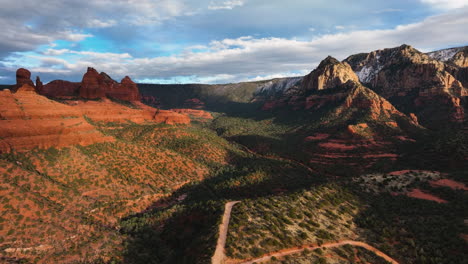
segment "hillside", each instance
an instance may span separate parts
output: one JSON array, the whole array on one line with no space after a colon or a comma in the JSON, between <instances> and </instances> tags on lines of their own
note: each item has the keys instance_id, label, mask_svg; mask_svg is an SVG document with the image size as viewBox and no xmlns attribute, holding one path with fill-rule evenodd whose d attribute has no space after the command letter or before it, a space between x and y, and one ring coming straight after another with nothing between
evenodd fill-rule
<instances>
[{"instance_id":1,"label":"hillside","mask_svg":"<svg viewBox=\"0 0 468 264\"><path fill-rule=\"evenodd\" d=\"M465 220L468 216L466 164L468 157L468 140L463 116L466 87L461 74L466 68L460 63L464 48L429 54L404 46L351 56L342 62L329 56L306 76L237 84L211 85L198 84L168 85L135 84L127 77L119 83L90 67L80 83L59 80L44 84L31 81L26 69L20 69L15 87L0 92L0 262L11 263L210 263L216 247L226 203L233 202L224 254L226 263L249 263L262 259L275 263L388 263L463 263L468 257L466 253L467 230Z\"/></svg>"}]
</instances>

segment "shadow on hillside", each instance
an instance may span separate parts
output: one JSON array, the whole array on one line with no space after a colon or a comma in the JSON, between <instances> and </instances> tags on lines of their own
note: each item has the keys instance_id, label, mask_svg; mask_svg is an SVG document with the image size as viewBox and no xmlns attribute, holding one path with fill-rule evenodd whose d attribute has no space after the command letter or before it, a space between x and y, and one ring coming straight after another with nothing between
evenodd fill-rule
<instances>
[{"instance_id":1,"label":"shadow on hillside","mask_svg":"<svg viewBox=\"0 0 468 264\"><path fill-rule=\"evenodd\" d=\"M195 184L184 186L162 202L158 202L152 209L122 220L122 232L128 236L123 253L123 263L208 263L214 250L217 238L219 221L224 209L225 201L247 199L282 194L295 191L326 182L326 178L317 174L311 174L307 169L287 161L276 160L249 154L236 154L232 153L230 159L232 164L217 171L214 176ZM179 197L187 196L182 202L177 202Z\"/></svg>"}]
</instances>

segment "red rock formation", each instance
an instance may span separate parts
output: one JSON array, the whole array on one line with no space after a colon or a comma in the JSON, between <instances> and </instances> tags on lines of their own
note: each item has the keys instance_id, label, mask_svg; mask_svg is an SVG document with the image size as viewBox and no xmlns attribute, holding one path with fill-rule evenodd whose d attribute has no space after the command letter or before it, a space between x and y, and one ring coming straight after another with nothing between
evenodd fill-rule
<instances>
[{"instance_id":1,"label":"red rock formation","mask_svg":"<svg viewBox=\"0 0 468 264\"><path fill-rule=\"evenodd\" d=\"M465 80L462 68L456 68L465 63L465 56L461 51L454 61L449 61L450 65L432 58L426 54L422 53L408 45L403 45L396 48L379 50L366 54L360 54L351 56L345 60L350 64L362 82L367 83L371 88L378 89L379 94L395 103L397 107L416 113L424 125L434 127L442 126L449 120L461 123L464 118L463 108L457 105L456 99L468 95L468 89L462 85ZM400 100L401 96L413 99L411 100ZM447 101L447 97L454 98Z\"/></svg>"},{"instance_id":2,"label":"red rock formation","mask_svg":"<svg viewBox=\"0 0 468 264\"><path fill-rule=\"evenodd\" d=\"M459 67L464 68L468 67L468 47L465 47L465 48L456 53L451 59L450 62Z\"/></svg>"},{"instance_id":3,"label":"red rock formation","mask_svg":"<svg viewBox=\"0 0 468 264\"><path fill-rule=\"evenodd\" d=\"M41 89L40 94L51 97L64 98L68 98L75 97L79 94L79 90L81 85L81 83L65 81L63 80L55 80L51 82L50 82L43 86L42 91Z\"/></svg>"},{"instance_id":4,"label":"red rock formation","mask_svg":"<svg viewBox=\"0 0 468 264\"><path fill-rule=\"evenodd\" d=\"M312 91L327 89L336 87L350 80L358 82L358 78L350 66L346 63L342 63L330 56L323 60L320 64L317 69L313 71L303 79L301 89L303 91L314 90Z\"/></svg>"},{"instance_id":5,"label":"red rock formation","mask_svg":"<svg viewBox=\"0 0 468 264\"><path fill-rule=\"evenodd\" d=\"M121 80L121 85L115 84L114 85L112 90L107 92L107 96L122 100L131 101L140 101L141 97L137 85L132 81L130 77L126 76Z\"/></svg>"},{"instance_id":6,"label":"red rock formation","mask_svg":"<svg viewBox=\"0 0 468 264\"><path fill-rule=\"evenodd\" d=\"M409 116L412 121L416 124L419 124L417 116L413 113L410 113Z\"/></svg>"},{"instance_id":7,"label":"red rock formation","mask_svg":"<svg viewBox=\"0 0 468 264\"><path fill-rule=\"evenodd\" d=\"M185 114L192 117L206 119L213 119L213 116L208 112L202 110L188 109L172 109L170 110L181 114Z\"/></svg>"},{"instance_id":8,"label":"red rock formation","mask_svg":"<svg viewBox=\"0 0 468 264\"><path fill-rule=\"evenodd\" d=\"M134 102L135 107L131 108L107 99L96 101L83 101L79 100L73 101L67 101L67 104L59 103L37 94L34 87L28 84L24 84L14 94L8 90L0 91L0 153L15 151L26 151L37 147L41 148L62 147L73 145L88 145L100 142L115 141L113 137L104 136L92 125L85 120L84 116L98 122L126 122L131 121L136 123L161 122L168 124L190 124L190 119L187 115L169 111L158 110L138 102Z\"/></svg>"},{"instance_id":9,"label":"red rock formation","mask_svg":"<svg viewBox=\"0 0 468 264\"><path fill-rule=\"evenodd\" d=\"M190 118L186 115L185 115L171 111L165 110L159 110L159 109L155 112L154 116L154 120L159 123L163 123L171 125L178 124L190 124Z\"/></svg>"},{"instance_id":10,"label":"red rock formation","mask_svg":"<svg viewBox=\"0 0 468 264\"><path fill-rule=\"evenodd\" d=\"M43 89L43 85L42 81L41 81L39 76L37 76L36 79L36 90L39 92L37 93L43 94L41 93Z\"/></svg>"},{"instance_id":11,"label":"red rock formation","mask_svg":"<svg viewBox=\"0 0 468 264\"><path fill-rule=\"evenodd\" d=\"M88 69L86 73L85 73L83 77L79 94L81 98L90 99L95 99L104 98L106 94L104 84L104 80L103 76L98 73L94 68L88 67Z\"/></svg>"},{"instance_id":12,"label":"red rock formation","mask_svg":"<svg viewBox=\"0 0 468 264\"><path fill-rule=\"evenodd\" d=\"M84 119L81 113L78 109L50 100L43 96L37 94L32 86L25 84L16 93L12 93L8 90L0 91L0 153L15 151L26 151L37 147L42 148L57 147L61 147L78 144L81 145L88 145L99 142L106 142L115 140L111 137L106 137L98 131Z\"/></svg>"},{"instance_id":13,"label":"red rock formation","mask_svg":"<svg viewBox=\"0 0 468 264\"><path fill-rule=\"evenodd\" d=\"M36 93L36 91L34 87L29 84L25 84L23 85L15 92L20 93Z\"/></svg>"},{"instance_id":14,"label":"red rock formation","mask_svg":"<svg viewBox=\"0 0 468 264\"><path fill-rule=\"evenodd\" d=\"M25 84L27 84L33 87L35 87L34 84L31 79L31 73L29 70L22 68L21 68L17 70L16 75L16 84L13 90L15 91L19 88Z\"/></svg>"},{"instance_id":15,"label":"red rock formation","mask_svg":"<svg viewBox=\"0 0 468 264\"><path fill-rule=\"evenodd\" d=\"M201 99L195 98L191 98L193 99L189 99L185 100L183 107L185 108L194 109L203 109L205 107L205 103L200 100Z\"/></svg>"}]
</instances>

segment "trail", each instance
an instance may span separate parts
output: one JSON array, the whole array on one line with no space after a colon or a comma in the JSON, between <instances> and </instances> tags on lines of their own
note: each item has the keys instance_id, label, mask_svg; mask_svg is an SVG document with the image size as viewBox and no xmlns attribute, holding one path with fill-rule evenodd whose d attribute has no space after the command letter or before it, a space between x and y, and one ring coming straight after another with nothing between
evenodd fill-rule
<instances>
[{"instance_id":1,"label":"trail","mask_svg":"<svg viewBox=\"0 0 468 264\"><path fill-rule=\"evenodd\" d=\"M315 245L311 245L286 249L275 252L268 253L261 257L253 259L241 261L228 261L228 263L248 264L259 263L267 261L271 259L271 257L281 257L293 254L299 253L305 250L314 250L320 248L331 248L338 247L346 245L358 246L366 249L385 259L387 261L393 264L399 264L398 262L389 256L377 249L366 243L357 241L349 240L344 240L342 241L322 244L321 246Z\"/></svg>"},{"instance_id":2,"label":"trail","mask_svg":"<svg viewBox=\"0 0 468 264\"><path fill-rule=\"evenodd\" d=\"M213 264L223 264L226 257L224 251L225 247L228 229L232 208L235 204L241 202L239 201L232 201L234 202L229 202L225 204L225 209L224 214L222 220L222 222L219 227L219 235L214 255L213 256L211 262Z\"/></svg>"}]
</instances>

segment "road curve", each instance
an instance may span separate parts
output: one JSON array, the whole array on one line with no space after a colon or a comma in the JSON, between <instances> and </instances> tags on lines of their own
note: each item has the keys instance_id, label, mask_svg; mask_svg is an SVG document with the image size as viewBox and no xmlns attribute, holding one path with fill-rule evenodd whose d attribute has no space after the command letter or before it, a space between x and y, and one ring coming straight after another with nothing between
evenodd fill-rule
<instances>
[{"instance_id":1,"label":"road curve","mask_svg":"<svg viewBox=\"0 0 468 264\"><path fill-rule=\"evenodd\" d=\"M241 202L239 201L232 201L234 202L229 202L225 204L225 210L223 216L222 221L219 227L219 235L214 255L212 256L211 263L214 264L220 264L224 263L225 258L226 258L224 250L225 250L226 239L227 237L228 227L230 219L232 208L235 204Z\"/></svg>"},{"instance_id":2,"label":"road curve","mask_svg":"<svg viewBox=\"0 0 468 264\"><path fill-rule=\"evenodd\" d=\"M373 252L377 255L383 258L387 261L393 264L399 264L398 262L384 253L377 249L363 242L348 240L344 240L336 242L323 244L320 246L316 245L312 245L281 250L282 251L272 252L267 254L261 257L244 261L235 262L241 264L248 264L259 263L267 261L271 259L271 257L281 257L292 254L299 253L305 250L305 249L312 250L320 248L330 248L339 247L345 245L349 245L361 247Z\"/></svg>"}]
</instances>

